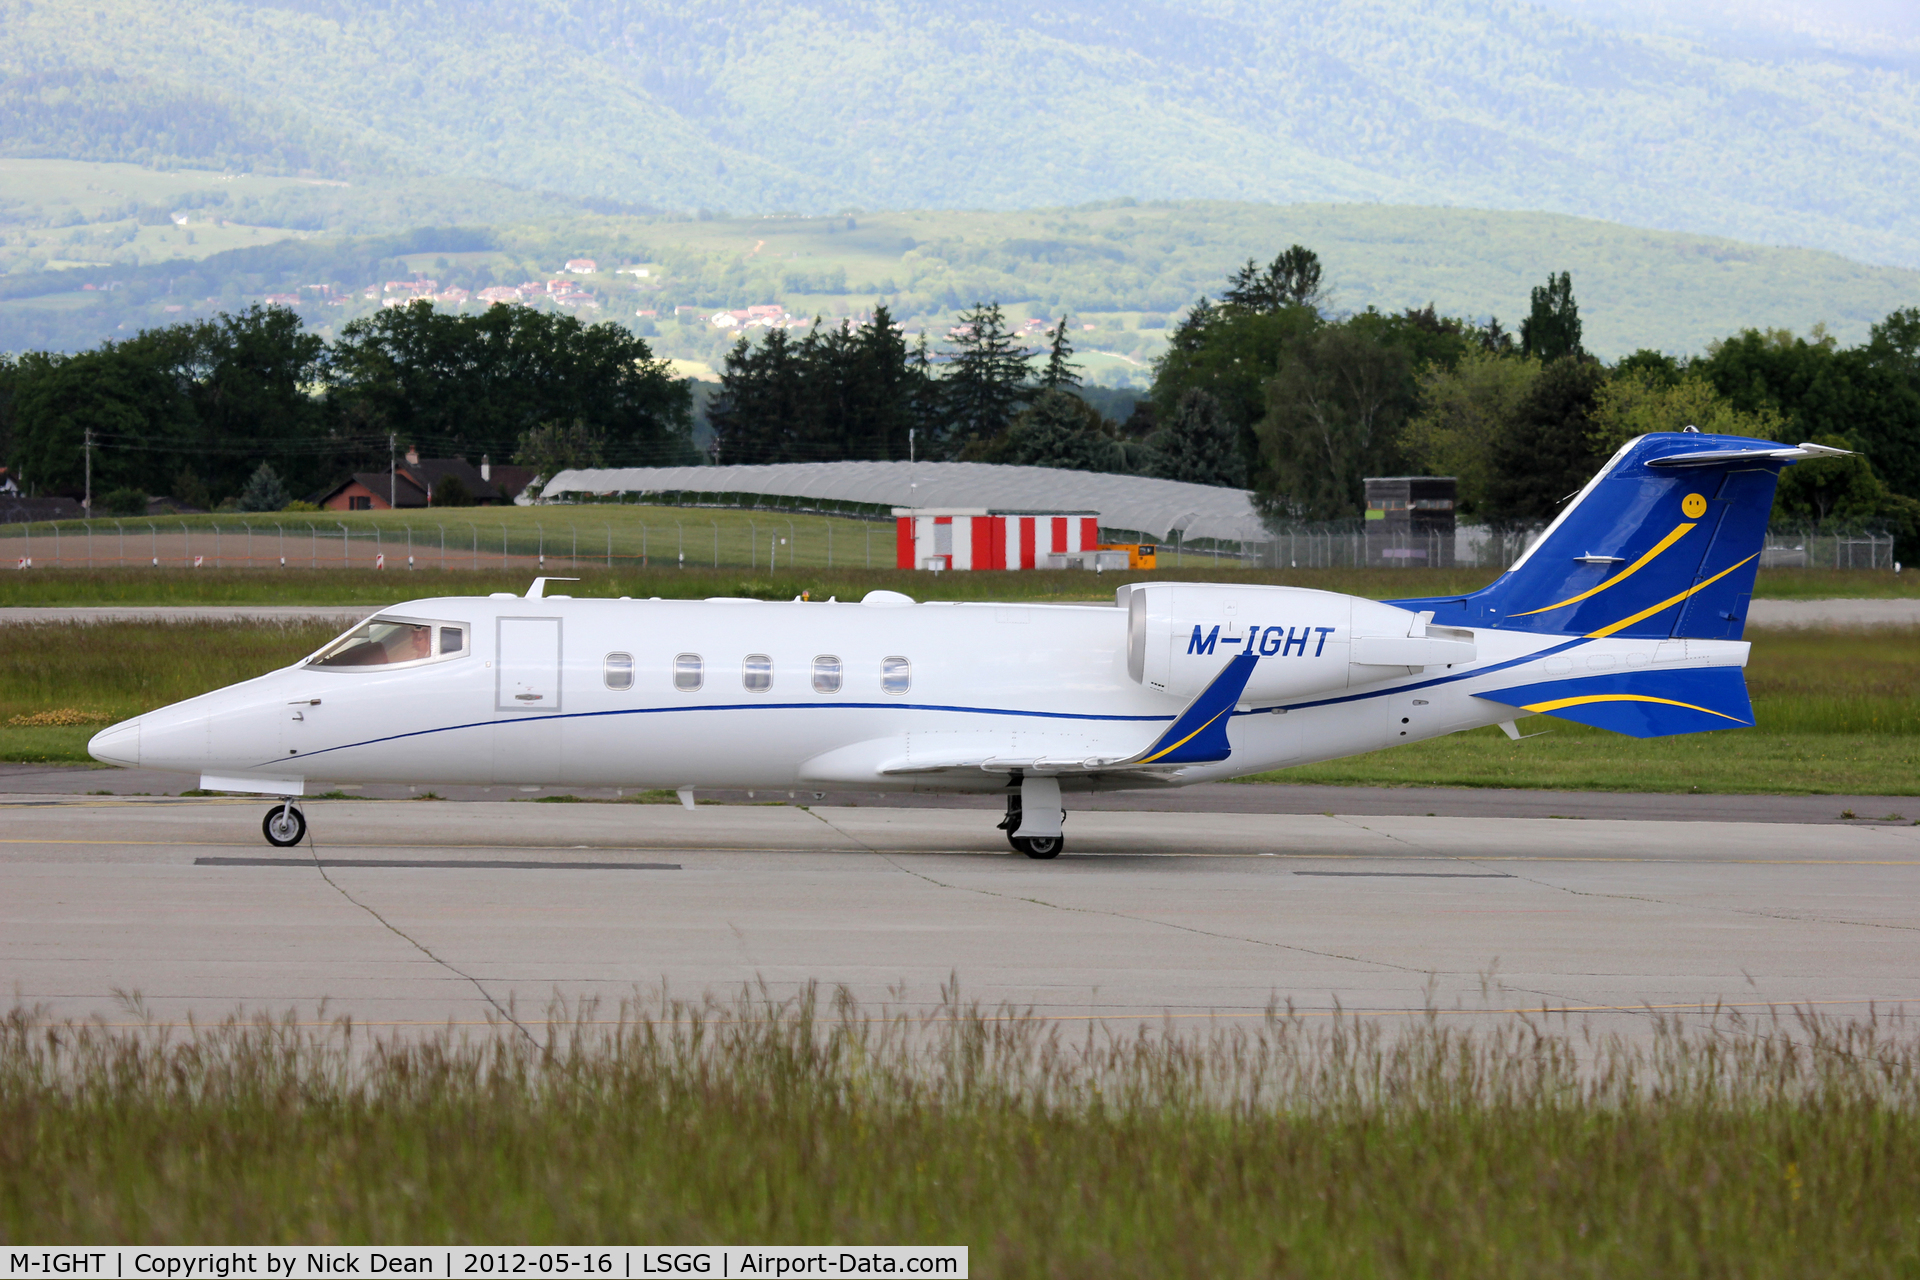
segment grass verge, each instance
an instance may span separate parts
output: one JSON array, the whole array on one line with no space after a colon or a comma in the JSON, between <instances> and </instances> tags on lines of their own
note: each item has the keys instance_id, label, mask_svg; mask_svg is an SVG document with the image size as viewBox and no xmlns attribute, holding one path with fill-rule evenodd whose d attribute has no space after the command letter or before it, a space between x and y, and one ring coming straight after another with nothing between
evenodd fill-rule
<instances>
[{"instance_id":1,"label":"grass verge","mask_svg":"<svg viewBox=\"0 0 1920 1280\"><path fill-rule=\"evenodd\" d=\"M1493 570L1413 570L1379 569L1255 570L1191 563L1177 569L1166 563L1154 574L1041 571L935 574L897 569L704 567L640 569L550 563L544 571L530 563L513 567L416 571L326 568L256 569L39 569L0 577L0 607L77 607L123 605L324 605L377 607L420 596L524 592L535 574L577 574L582 581L568 589L577 595L688 598L725 595L788 600L806 590L815 598L855 599L872 589L898 590L922 600L1108 600L1122 583L1154 580L1217 581L1296 586L1380 599L1469 593L1497 577ZM1755 597L1789 599L1912 597L1920 594L1920 574L1840 570L1769 570L1758 575Z\"/></svg>"},{"instance_id":2,"label":"grass verge","mask_svg":"<svg viewBox=\"0 0 1920 1280\"><path fill-rule=\"evenodd\" d=\"M1055 1025L950 1001L927 1016L890 1013L808 991L791 1001L649 1002L476 1036L373 1037L344 1020L325 1025L261 1018L190 1028L56 1024L17 1008L0 1028L0 1235L68 1243L950 1243L970 1245L975 1274L999 1276L1570 1275L1728 1275L1903 1274L1920 1264L1920 1042L1905 1021L1716 1015L1700 1026L1658 1017L1642 1042L1583 1032L1549 1017L1303 1018L1275 1008L1263 1019L1206 1029L1067 1036Z\"/></svg>"},{"instance_id":3,"label":"grass verge","mask_svg":"<svg viewBox=\"0 0 1920 1280\"><path fill-rule=\"evenodd\" d=\"M1348 785L1497 787L1674 792L1920 795L1920 633L1904 628L1748 629L1753 647L1745 676L1758 720L1755 728L1640 741L1550 717L1529 717L1518 722L1523 733L1540 734L1515 743L1493 727L1368 754L1252 776L1248 781Z\"/></svg>"}]
</instances>

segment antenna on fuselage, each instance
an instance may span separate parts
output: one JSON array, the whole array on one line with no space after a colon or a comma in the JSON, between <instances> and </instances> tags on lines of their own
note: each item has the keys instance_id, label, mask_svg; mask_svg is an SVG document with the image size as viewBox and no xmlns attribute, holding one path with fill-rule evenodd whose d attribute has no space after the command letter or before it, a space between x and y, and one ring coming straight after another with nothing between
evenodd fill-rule
<instances>
[{"instance_id":1,"label":"antenna on fuselage","mask_svg":"<svg viewBox=\"0 0 1920 1280\"><path fill-rule=\"evenodd\" d=\"M551 577L541 576L534 579L527 592L525 598L530 599L543 599L545 586L548 582L557 581L581 581L576 577Z\"/></svg>"}]
</instances>

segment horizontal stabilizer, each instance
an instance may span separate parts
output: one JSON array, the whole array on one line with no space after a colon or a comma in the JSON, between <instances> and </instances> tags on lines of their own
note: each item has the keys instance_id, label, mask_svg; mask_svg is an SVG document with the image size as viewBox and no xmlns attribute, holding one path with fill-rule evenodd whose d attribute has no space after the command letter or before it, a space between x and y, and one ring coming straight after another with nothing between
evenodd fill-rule
<instances>
[{"instance_id":1,"label":"horizontal stabilizer","mask_svg":"<svg viewBox=\"0 0 1920 1280\"><path fill-rule=\"evenodd\" d=\"M1676 454L1651 459L1645 464L1650 468L1661 469L1701 467L1744 462L1794 462L1818 458L1850 456L1852 451L1809 443L1803 443L1795 447L1708 450Z\"/></svg>"},{"instance_id":2,"label":"horizontal stabilizer","mask_svg":"<svg viewBox=\"0 0 1920 1280\"><path fill-rule=\"evenodd\" d=\"M1476 695L1496 703L1641 738L1649 738L1751 726L1755 720L1740 668L1714 668L1631 672L1546 681Z\"/></svg>"}]
</instances>

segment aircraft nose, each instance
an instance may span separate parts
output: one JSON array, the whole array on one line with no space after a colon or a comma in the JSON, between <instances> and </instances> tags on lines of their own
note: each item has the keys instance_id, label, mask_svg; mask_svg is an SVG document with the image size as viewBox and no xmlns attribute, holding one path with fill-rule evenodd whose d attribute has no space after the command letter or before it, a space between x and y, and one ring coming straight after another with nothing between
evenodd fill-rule
<instances>
[{"instance_id":1,"label":"aircraft nose","mask_svg":"<svg viewBox=\"0 0 1920 1280\"><path fill-rule=\"evenodd\" d=\"M93 736L88 745L89 754L98 761L109 764L137 767L140 762L140 745L141 719L137 718L113 725Z\"/></svg>"}]
</instances>

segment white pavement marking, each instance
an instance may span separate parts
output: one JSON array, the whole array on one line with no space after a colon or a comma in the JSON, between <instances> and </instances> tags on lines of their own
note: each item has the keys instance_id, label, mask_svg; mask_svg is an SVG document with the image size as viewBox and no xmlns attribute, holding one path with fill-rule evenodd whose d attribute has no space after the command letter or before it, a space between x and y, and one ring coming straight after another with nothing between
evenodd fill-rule
<instances>
[{"instance_id":1,"label":"white pavement marking","mask_svg":"<svg viewBox=\"0 0 1920 1280\"><path fill-rule=\"evenodd\" d=\"M966 996L1059 1018L1257 1017L1274 999L1308 1012L1507 1007L1577 1009L1602 1028L1644 1029L1643 1008L1804 1004L1843 1015L1920 999L1920 831L1914 828L1499 819L1080 812L1069 817L1067 855L1041 863L1010 854L990 815L976 811L640 806L329 802L308 807L323 859L549 864L553 867L328 866L337 894L311 865L194 866L195 858L275 854L258 837L259 801L9 808L0 842L0 985L61 1015L121 1017L115 992L136 992L163 1017L216 1017L236 1008L339 1012L376 1025L484 1025L500 1005L531 1026L550 1001L600 1000L602 1011L663 984L679 995L844 984L864 1000L930 1008L951 977ZM602 871L570 865L588 861L673 862L680 870Z\"/></svg>"}]
</instances>

